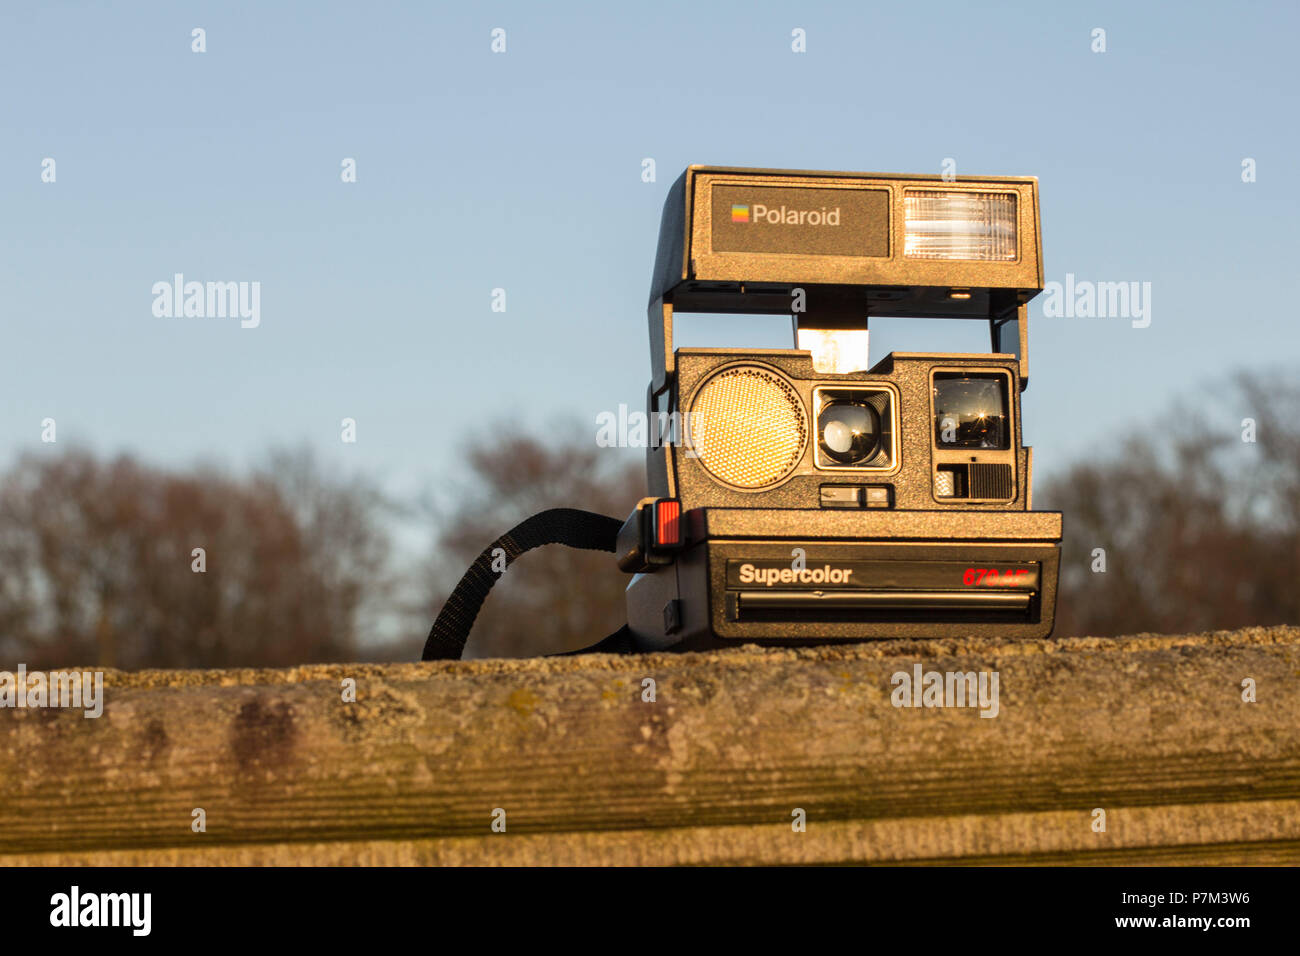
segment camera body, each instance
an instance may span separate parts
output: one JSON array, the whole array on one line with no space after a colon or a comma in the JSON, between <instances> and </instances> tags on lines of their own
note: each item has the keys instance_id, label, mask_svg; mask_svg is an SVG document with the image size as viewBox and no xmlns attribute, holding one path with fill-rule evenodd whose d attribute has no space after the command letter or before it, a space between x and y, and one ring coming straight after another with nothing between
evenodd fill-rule
<instances>
[{"instance_id":1,"label":"camera body","mask_svg":"<svg viewBox=\"0 0 1300 956\"><path fill-rule=\"evenodd\" d=\"M741 642L789 644L968 635L1043 637L1053 628L1062 516L1031 510L1032 453L1022 442L1020 396L1027 383L1026 302L1042 288L1036 179L963 179L692 167L675 183L665 206L649 309L653 378L648 391L649 418L660 427L647 454L648 491L618 535L619 567L635 575L627 591L630 630L639 649L691 649ZM869 321L903 316L957 318L988 323L989 354L893 352L869 366L865 349ZM790 314L794 349L672 348L673 311Z\"/></svg>"}]
</instances>

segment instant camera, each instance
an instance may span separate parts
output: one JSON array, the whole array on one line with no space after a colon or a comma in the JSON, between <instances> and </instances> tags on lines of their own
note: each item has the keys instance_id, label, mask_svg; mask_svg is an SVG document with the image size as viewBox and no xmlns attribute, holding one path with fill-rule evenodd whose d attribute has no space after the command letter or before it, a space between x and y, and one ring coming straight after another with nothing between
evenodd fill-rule
<instances>
[{"instance_id":1,"label":"instant camera","mask_svg":"<svg viewBox=\"0 0 1300 956\"><path fill-rule=\"evenodd\" d=\"M636 650L689 649L740 643L785 644L960 636L1046 637L1053 628L1062 523L1060 514L1031 511L1032 454L1021 438L1020 396L1027 384L1027 302L1043 288L1037 179L1029 177L935 177L692 166L674 183L664 206L648 309L652 370L646 409L659 430L647 453L648 492L617 534L618 566L634 575L627 589L629 627ZM868 325L896 317L961 319L988 324L990 350L980 354L893 352L868 366ZM673 348L674 313L784 314L793 318L790 349Z\"/></svg>"}]
</instances>

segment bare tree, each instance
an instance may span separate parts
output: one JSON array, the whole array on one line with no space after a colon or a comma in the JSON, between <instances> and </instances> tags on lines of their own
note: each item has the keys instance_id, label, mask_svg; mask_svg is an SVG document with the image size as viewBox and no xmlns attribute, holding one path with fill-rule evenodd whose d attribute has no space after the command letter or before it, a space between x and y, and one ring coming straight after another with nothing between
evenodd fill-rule
<instances>
[{"instance_id":1,"label":"bare tree","mask_svg":"<svg viewBox=\"0 0 1300 956\"><path fill-rule=\"evenodd\" d=\"M206 467L182 474L146 467L125 456L106 463L76 452L53 459L26 455L0 481L0 653L33 666L196 667L278 665L356 658L359 616L381 577L389 543L380 522L382 500L368 485L326 480L307 454L277 455L268 467L241 481Z\"/></svg>"},{"instance_id":2,"label":"bare tree","mask_svg":"<svg viewBox=\"0 0 1300 956\"><path fill-rule=\"evenodd\" d=\"M1176 633L1300 621L1300 388L1282 374L1238 378L1231 386L1208 389L1209 403L1173 405L1145 430L1124 440L1112 455L1079 463L1047 482L1040 504L1065 512L1065 536L1056 634L1102 636L1151 631Z\"/></svg>"}]
</instances>

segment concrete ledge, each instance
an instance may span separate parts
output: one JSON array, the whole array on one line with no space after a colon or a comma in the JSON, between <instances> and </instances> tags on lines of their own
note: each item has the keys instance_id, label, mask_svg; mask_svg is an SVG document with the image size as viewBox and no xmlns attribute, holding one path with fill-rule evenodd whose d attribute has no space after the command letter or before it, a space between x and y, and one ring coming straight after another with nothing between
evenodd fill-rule
<instances>
[{"instance_id":1,"label":"concrete ledge","mask_svg":"<svg viewBox=\"0 0 1300 956\"><path fill-rule=\"evenodd\" d=\"M745 648L711 653L384 665L329 665L270 671L107 672L104 717L86 720L78 710L0 710L0 862L11 864L556 863L1296 863L1300 849L1300 629L1282 627L1203 635L1033 641L894 641L801 650ZM999 672L999 716L983 719L976 708L894 708L890 675L922 670ZM791 831L793 809L807 811L807 833ZM206 833L191 831L194 807L206 812ZM506 811L506 833L491 832L494 809ZM341 684L356 680L357 702L342 702ZM1256 683L1258 702L1241 700L1245 677ZM1106 811L1106 832L1093 832L1093 808ZM656 701L642 700L644 679L654 679Z\"/></svg>"}]
</instances>

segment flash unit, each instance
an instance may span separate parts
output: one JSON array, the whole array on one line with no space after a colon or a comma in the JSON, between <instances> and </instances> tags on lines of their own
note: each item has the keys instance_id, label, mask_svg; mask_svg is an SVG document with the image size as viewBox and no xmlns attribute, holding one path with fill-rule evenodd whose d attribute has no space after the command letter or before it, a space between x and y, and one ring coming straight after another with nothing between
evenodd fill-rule
<instances>
[{"instance_id":1,"label":"flash unit","mask_svg":"<svg viewBox=\"0 0 1300 956\"><path fill-rule=\"evenodd\" d=\"M1018 251L1015 192L971 192L920 190L906 190L904 199L905 213L904 240L906 257L915 258L984 261L1007 261L1016 259Z\"/></svg>"}]
</instances>

